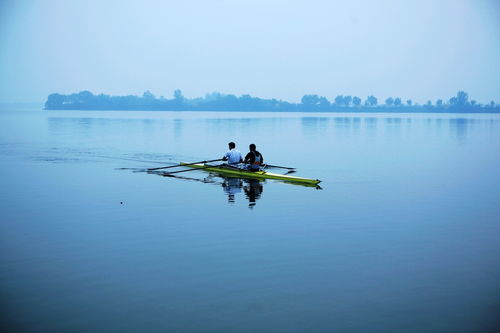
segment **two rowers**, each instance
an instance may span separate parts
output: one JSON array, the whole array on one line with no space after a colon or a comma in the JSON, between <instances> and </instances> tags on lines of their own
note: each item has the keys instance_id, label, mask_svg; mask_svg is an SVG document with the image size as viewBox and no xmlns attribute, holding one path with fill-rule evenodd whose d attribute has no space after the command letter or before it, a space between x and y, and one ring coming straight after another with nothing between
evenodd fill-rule
<instances>
[{"instance_id":1,"label":"two rowers","mask_svg":"<svg viewBox=\"0 0 500 333\"><path fill-rule=\"evenodd\" d=\"M228 143L229 149L224 155L222 159L228 162L228 165L236 166L241 163L245 164L246 169L254 171L258 171L263 163L263 157L261 153L256 150L256 144L249 144L249 152L243 160L241 153L237 150L234 142Z\"/></svg>"}]
</instances>

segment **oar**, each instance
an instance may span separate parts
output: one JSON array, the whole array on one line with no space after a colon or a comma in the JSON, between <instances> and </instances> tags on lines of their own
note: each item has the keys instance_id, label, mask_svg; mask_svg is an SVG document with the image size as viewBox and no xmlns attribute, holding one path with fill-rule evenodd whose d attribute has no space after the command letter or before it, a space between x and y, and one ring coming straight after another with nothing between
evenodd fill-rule
<instances>
[{"instance_id":1,"label":"oar","mask_svg":"<svg viewBox=\"0 0 500 333\"><path fill-rule=\"evenodd\" d=\"M170 175L179 173L192 171L205 169L210 168L218 167L218 165L210 165L212 166L207 166L198 168L194 168L190 169L177 171L165 173L161 174L164 176L170 176ZM185 164L188 165L190 164Z\"/></svg>"},{"instance_id":2,"label":"oar","mask_svg":"<svg viewBox=\"0 0 500 333\"><path fill-rule=\"evenodd\" d=\"M211 160L196 162L183 164L179 164L177 165L164 167L152 168L147 169L148 171L152 171L162 169L172 168L182 166L187 166L197 164L204 164L210 162L222 161L224 159L214 159L216 160Z\"/></svg>"},{"instance_id":3,"label":"oar","mask_svg":"<svg viewBox=\"0 0 500 333\"><path fill-rule=\"evenodd\" d=\"M297 168L295 168L280 166L275 165L265 164L267 167L278 168L286 169L290 170L294 170Z\"/></svg>"},{"instance_id":4,"label":"oar","mask_svg":"<svg viewBox=\"0 0 500 333\"><path fill-rule=\"evenodd\" d=\"M282 166L272 165L264 163L263 165L262 163L263 168L269 167L274 168L280 168L290 170L285 174L294 173L296 172L296 168L286 167ZM251 164L249 163L241 162L244 164Z\"/></svg>"},{"instance_id":5,"label":"oar","mask_svg":"<svg viewBox=\"0 0 500 333\"><path fill-rule=\"evenodd\" d=\"M168 176L174 178L185 180L194 181L205 183L216 184L221 185L222 183L223 182L213 180L212 178L208 177L201 179L197 178L180 176L174 175L169 175L168 172L166 176ZM156 174L162 176L164 175L160 172L149 172L152 174Z\"/></svg>"}]
</instances>

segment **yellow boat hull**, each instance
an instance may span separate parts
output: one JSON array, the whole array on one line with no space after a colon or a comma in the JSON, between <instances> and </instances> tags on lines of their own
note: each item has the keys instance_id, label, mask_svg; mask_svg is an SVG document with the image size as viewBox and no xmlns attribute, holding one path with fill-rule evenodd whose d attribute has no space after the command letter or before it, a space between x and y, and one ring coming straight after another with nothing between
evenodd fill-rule
<instances>
[{"instance_id":1,"label":"yellow boat hull","mask_svg":"<svg viewBox=\"0 0 500 333\"><path fill-rule=\"evenodd\" d=\"M239 169L235 167L227 166L212 166L205 164L197 164L179 163L187 167L203 169L204 171L213 172L226 175L239 177L243 178L266 179L271 179L280 180L288 182L305 184L312 185L318 185L321 181L317 179L312 179L292 176L274 173L272 173L265 171L251 171L247 170Z\"/></svg>"}]
</instances>

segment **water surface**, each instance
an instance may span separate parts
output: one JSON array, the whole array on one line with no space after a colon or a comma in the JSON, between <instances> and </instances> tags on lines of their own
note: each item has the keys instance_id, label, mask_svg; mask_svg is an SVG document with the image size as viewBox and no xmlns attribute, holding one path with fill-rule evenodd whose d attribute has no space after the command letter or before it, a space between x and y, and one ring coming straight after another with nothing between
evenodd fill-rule
<instances>
[{"instance_id":1,"label":"water surface","mask_svg":"<svg viewBox=\"0 0 500 333\"><path fill-rule=\"evenodd\" d=\"M500 168L500 119L499 115L435 114L381 114L178 112L53 111L3 109L0 113L0 289L2 324L20 331L55 332L140 332L315 332L488 331L500 324L496 318L500 308ZM182 179L132 171L172 164L181 161L197 161L222 157L229 141L235 141L243 153L254 142L268 163L296 167L298 176L322 179L321 190L271 181L227 179L200 171L181 173Z\"/></svg>"}]
</instances>

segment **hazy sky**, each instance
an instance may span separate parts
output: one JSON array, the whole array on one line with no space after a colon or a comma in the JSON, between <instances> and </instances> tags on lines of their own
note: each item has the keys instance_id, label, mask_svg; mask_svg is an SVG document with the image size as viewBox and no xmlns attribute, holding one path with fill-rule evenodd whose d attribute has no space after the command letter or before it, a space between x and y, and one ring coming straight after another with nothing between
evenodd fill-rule
<instances>
[{"instance_id":1,"label":"hazy sky","mask_svg":"<svg viewBox=\"0 0 500 333\"><path fill-rule=\"evenodd\" d=\"M141 94L146 90L169 98L177 87L188 97L201 96L208 92L217 91L239 95L247 93L254 96L299 101L303 94L316 93L332 99L339 94L365 97L371 94L383 99L389 96L411 98L421 103L439 98L449 98L459 90L464 90L481 103L500 100L500 1L494 1L312 1L122 1L49 1L0 1L0 102L44 102L50 92L69 93L85 90L115 95Z\"/></svg>"}]
</instances>

